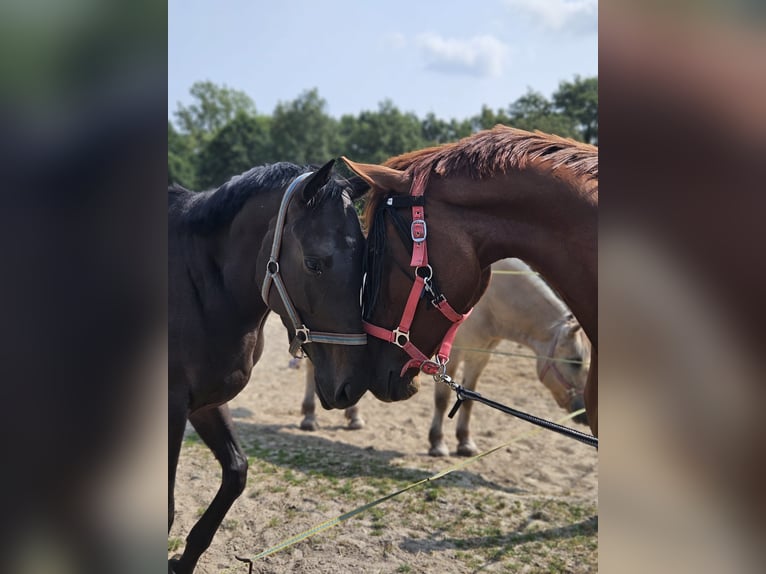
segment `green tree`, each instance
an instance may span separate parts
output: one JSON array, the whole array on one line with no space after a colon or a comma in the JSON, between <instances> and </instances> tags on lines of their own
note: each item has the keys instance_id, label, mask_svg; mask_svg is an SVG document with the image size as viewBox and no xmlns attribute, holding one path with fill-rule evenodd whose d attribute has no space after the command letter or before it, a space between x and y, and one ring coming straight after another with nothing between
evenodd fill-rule
<instances>
[{"instance_id":1,"label":"green tree","mask_svg":"<svg viewBox=\"0 0 766 574\"><path fill-rule=\"evenodd\" d=\"M341 149L338 131L338 121L326 114L326 101L320 97L316 88L304 92L293 101L276 105L272 119L271 130L274 156L280 160L303 164L321 164L338 155Z\"/></svg>"},{"instance_id":2,"label":"green tree","mask_svg":"<svg viewBox=\"0 0 766 574\"><path fill-rule=\"evenodd\" d=\"M527 92L511 104L508 109L509 121L511 126L531 131L536 130L569 138L582 139L577 129L575 120L569 116L557 111L552 103L540 93L529 88Z\"/></svg>"},{"instance_id":3,"label":"green tree","mask_svg":"<svg viewBox=\"0 0 766 574\"><path fill-rule=\"evenodd\" d=\"M271 140L270 128L271 118L267 116L253 116L240 111L237 116L216 133L206 144L199 155L198 178L201 186L208 188L219 186L233 176L241 173L255 166L276 161Z\"/></svg>"},{"instance_id":4,"label":"green tree","mask_svg":"<svg viewBox=\"0 0 766 574\"><path fill-rule=\"evenodd\" d=\"M471 134L473 125L471 120L464 120L460 121L453 118L449 122L436 117L434 113L430 111L421 122L422 135L426 145L438 145L455 141Z\"/></svg>"},{"instance_id":5,"label":"green tree","mask_svg":"<svg viewBox=\"0 0 766 574\"><path fill-rule=\"evenodd\" d=\"M486 105L483 105L480 114L470 119L473 131L476 131L490 129L498 124L511 125L511 119L504 110L499 110L495 111Z\"/></svg>"},{"instance_id":6,"label":"green tree","mask_svg":"<svg viewBox=\"0 0 766 574\"><path fill-rule=\"evenodd\" d=\"M594 77L582 79L578 74L572 82L564 81L560 82L558 90L553 94L553 101L558 111L574 120L581 139L589 143L598 144L598 78Z\"/></svg>"},{"instance_id":7,"label":"green tree","mask_svg":"<svg viewBox=\"0 0 766 574\"><path fill-rule=\"evenodd\" d=\"M195 157L188 137L177 132L172 123L168 120L168 156L167 160L168 174L168 184L175 183L179 183L185 187L193 189L196 185L196 170L194 161Z\"/></svg>"},{"instance_id":8,"label":"green tree","mask_svg":"<svg viewBox=\"0 0 766 574\"><path fill-rule=\"evenodd\" d=\"M427 144L420 121L414 113L402 113L389 99L380 103L377 111L362 111L357 118L347 114L340 119L340 130L345 154L357 161L376 163L380 163L393 156L423 147Z\"/></svg>"},{"instance_id":9,"label":"green tree","mask_svg":"<svg viewBox=\"0 0 766 574\"><path fill-rule=\"evenodd\" d=\"M254 102L246 93L223 86L219 86L210 81L194 82L190 90L194 102L187 106L179 103L178 107L174 115L177 125L182 133L190 136L198 150L222 128L239 114L255 115L256 111Z\"/></svg>"}]
</instances>

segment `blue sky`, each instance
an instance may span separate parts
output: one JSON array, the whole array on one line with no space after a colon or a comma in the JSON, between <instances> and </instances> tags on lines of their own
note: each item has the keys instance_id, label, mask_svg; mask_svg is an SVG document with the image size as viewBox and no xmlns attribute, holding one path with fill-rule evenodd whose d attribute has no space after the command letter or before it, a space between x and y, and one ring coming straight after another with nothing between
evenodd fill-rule
<instances>
[{"instance_id":1,"label":"blue sky","mask_svg":"<svg viewBox=\"0 0 766 574\"><path fill-rule=\"evenodd\" d=\"M549 97L561 80L597 75L597 0L353 0L169 0L168 69L168 113L176 109L178 102L189 103L189 87L197 80L208 80L247 92L253 99L259 112L271 113L278 102L293 99L305 90L315 87L328 103L328 112L334 116L375 108L388 97L401 109L423 116L430 111L442 118L466 118L479 112L483 103L493 108L505 107L531 87Z\"/></svg>"}]
</instances>

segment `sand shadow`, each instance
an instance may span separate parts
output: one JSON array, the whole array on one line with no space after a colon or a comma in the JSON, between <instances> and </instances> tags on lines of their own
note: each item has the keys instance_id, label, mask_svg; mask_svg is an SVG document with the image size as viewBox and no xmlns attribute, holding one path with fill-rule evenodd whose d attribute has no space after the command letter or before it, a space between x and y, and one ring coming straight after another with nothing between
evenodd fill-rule
<instances>
[{"instance_id":1,"label":"sand shadow","mask_svg":"<svg viewBox=\"0 0 766 574\"><path fill-rule=\"evenodd\" d=\"M246 419L251 418L255 415L253 411L245 407L241 407L230 408L230 412L232 417L236 419Z\"/></svg>"},{"instance_id":2,"label":"sand shadow","mask_svg":"<svg viewBox=\"0 0 766 574\"><path fill-rule=\"evenodd\" d=\"M395 464L393 461L413 454L392 449L379 449L371 446L363 447L327 438L311 433L294 433L298 426L294 424L261 424L238 421L237 428L245 452L255 459L280 467L337 479L364 477L379 479L385 478L409 482L415 482L429 477L437 472L458 462L455 458L445 459L444 466L431 470ZM486 479L479 474L468 470L457 470L438 480L441 485L470 489L482 486L494 490L512 494L528 493L528 490L500 484ZM433 460L424 452L422 458Z\"/></svg>"},{"instance_id":3,"label":"sand shadow","mask_svg":"<svg viewBox=\"0 0 766 574\"><path fill-rule=\"evenodd\" d=\"M518 530L503 535L467 537L439 537L438 535L422 539L406 538L400 545L401 549L412 554L424 553L429 554L446 550L474 550L478 549L493 550L501 549L506 552L517 546L531 542L542 541L560 540L580 536L592 536L598 534L598 516L596 515L576 523L532 532L525 532ZM480 571L496 561L497 559L488 562L475 571Z\"/></svg>"}]
</instances>

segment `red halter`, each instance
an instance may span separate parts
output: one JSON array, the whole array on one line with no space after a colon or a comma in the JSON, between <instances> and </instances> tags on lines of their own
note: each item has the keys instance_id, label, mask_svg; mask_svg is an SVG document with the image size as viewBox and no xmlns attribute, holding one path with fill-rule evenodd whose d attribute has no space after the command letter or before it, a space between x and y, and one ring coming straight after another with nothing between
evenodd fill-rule
<instances>
[{"instance_id":1,"label":"red halter","mask_svg":"<svg viewBox=\"0 0 766 574\"><path fill-rule=\"evenodd\" d=\"M425 220L424 205L413 205L410 232L413 244L410 266L415 269L415 279L398 326L393 331L363 321L363 327L368 334L396 345L403 349L412 359L403 366L400 377L410 368L415 367L427 374L436 375L448 361L454 339L459 325L470 315L471 310L463 314L456 312L447 301L445 297L434 290L432 283L433 270L428 263L427 246L427 225ZM433 361L416 347L410 340L410 330L418 303L425 290L431 297L431 303L453 324L446 333L436 354L436 361ZM427 174L415 178L410 194L414 198L423 196Z\"/></svg>"}]
</instances>

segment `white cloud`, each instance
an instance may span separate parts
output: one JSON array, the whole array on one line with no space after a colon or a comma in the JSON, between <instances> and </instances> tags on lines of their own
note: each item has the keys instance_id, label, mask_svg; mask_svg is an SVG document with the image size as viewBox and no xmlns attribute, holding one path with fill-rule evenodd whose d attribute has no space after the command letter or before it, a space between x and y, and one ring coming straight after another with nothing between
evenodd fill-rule
<instances>
[{"instance_id":1,"label":"white cloud","mask_svg":"<svg viewBox=\"0 0 766 574\"><path fill-rule=\"evenodd\" d=\"M502 74L509 51L508 46L493 36L489 35L482 35L463 40L452 38L445 38L433 33L419 34L415 42L424 52L427 62L427 68L436 71L453 74L462 74L480 77L497 77Z\"/></svg>"},{"instance_id":2,"label":"white cloud","mask_svg":"<svg viewBox=\"0 0 766 574\"><path fill-rule=\"evenodd\" d=\"M557 32L567 32L581 35L596 34L598 25L598 0L504 0L506 5L515 11L524 13L533 19L537 24L546 29Z\"/></svg>"}]
</instances>

